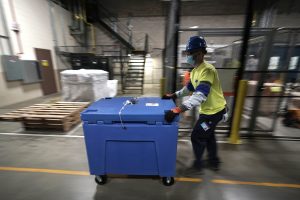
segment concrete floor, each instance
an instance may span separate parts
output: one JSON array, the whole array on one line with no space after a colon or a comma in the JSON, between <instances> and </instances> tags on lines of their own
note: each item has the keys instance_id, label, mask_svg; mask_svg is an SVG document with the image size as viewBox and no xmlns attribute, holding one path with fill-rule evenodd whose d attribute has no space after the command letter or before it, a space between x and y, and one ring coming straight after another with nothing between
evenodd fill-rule
<instances>
[{"instance_id":1,"label":"concrete floor","mask_svg":"<svg viewBox=\"0 0 300 200\"><path fill-rule=\"evenodd\" d=\"M232 200L236 199L241 200L269 200L298 199L300 195L300 158L299 154L300 150L299 142L293 141L246 141L241 145L219 144L220 156L223 162L221 171L215 173L205 168L204 175L193 175L191 181L178 181L171 187L163 186L159 179L154 179L150 177L109 177L107 185L99 186L94 182L94 177L87 175L65 174L71 171L88 172L88 168L84 140L79 137L60 137L17 135L0 135L0 193L1 199L9 200L66 199L74 200L97 199L174 199ZM192 162L191 142L184 140L178 140L177 177L184 177L184 171ZM45 169L58 170L68 170L61 173L45 171ZM258 185L266 182L266 186ZM192 182L197 179L202 182ZM218 180L222 183L213 183ZM2 167L10 167L8 170ZM277 183L277 186L271 184Z\"/></svg>"},{"instance_id":2,"label":"concrete floor","mask_svg":"<svg viewBox=\"0 0 300 200\"><path fill-rule=\"evenodd\" d=\"M242 145L233 145L227 144L224 138L219 138L219 148L220 156L223 161L221 171L215 172L205 169L203 175L192 175L187 179L185 171L191 164L193 159L192 147L187 134L179 138L177 152L176 177L186 179L178 179L174 185L170 187L163 186L160 180L156 177L131 177L117 176L109 177L107 184L102 186L95 184L93 176L88 175L88 166L81 124L67 133L55 131L50 132L40 131L24 131L20 123L10 122L0 122L0 198L7 200L48 200L59 199L57 200L114 199L130 200L139 199L172 199L233 200L265 200L300 199L300 148L299 141L257 140L245 140ZM60 100L59 94L0 108L0 114L9 111L36 103L49 103ZM146 96L157 96L157 88L149 88Z\"/></svg>"}]
</instances>

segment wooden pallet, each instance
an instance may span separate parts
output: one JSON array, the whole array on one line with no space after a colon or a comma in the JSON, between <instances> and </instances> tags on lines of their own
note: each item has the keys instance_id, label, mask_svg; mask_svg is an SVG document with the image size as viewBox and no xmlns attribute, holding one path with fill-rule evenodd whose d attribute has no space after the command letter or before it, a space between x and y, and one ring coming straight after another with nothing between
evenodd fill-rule
<instances>
[{"instance_id":1,"label":"wooden pallet","mask_svg":"<svg viewBox=\"0 0 300 200\"><path fill-rule=\"evenodd\" d=\"M35 104L35 105L27 107L22 108L11 112L6 113L2 115L0 115L0 120L3 121L21 121L22 115L23 114L28 113L26 112L34 111L34 110L42 108L42 104Z\"/></svg>"},{"instance_id":2,"label":"wooden pallet","mask_svg":"<svg viewBox=\"0 0 300 200\"><path fill-rule=\"evenodd\" d=\"M0 120L13 121L21 121L26 129L52 129L56 130L69 131L73 127L79 123L80 123L80 114L89 104L89 102L58 102L51 104L36 104L32 106L26 107L0 116Z\"/></svg>"}]
</instances>

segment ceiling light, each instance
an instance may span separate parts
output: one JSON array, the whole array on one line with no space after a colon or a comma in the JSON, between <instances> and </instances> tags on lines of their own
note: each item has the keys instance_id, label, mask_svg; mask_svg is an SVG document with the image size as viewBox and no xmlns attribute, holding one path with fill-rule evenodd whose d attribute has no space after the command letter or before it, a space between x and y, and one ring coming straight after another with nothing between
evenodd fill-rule
<instances>
[{"instance_id":1,"label":"ceiling light","mask_svg":"<svg viewBox=\"0 0 300 200\"><path fill-rule=\"evenodd\" d=\"M198 26L192 26L190 27L189 28L195 29L200 27Z\"/></svg>"},{"instance_id":2,"label":"ceiling light","mask_svg":"<svg viewBox=\"0 0 300 200\"><path fill-rule=\"evenodd\" d=\"M205 0L180 0L183 2L198 2L203 1ZM172 1L170 0L160 0L164 2L164 1L167 2Z\"/></svg>"}]
</instances>

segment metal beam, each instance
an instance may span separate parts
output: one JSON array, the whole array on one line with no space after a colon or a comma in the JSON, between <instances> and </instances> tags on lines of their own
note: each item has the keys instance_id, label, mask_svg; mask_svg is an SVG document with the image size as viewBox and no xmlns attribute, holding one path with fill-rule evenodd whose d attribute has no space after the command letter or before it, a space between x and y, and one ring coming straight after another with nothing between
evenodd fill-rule
<instances>
[{"instance_id":1,"label":"metal beam","mask_svg":"<svg viewBox=\"0 0 300 200\"><path fill-rule=\"evenodd\" d=\"M254 130L255 132L255 127L259 110L260 106L261 98L263 89L263 85L265 80L266 73L262 73L260 77L258 82L256 91L255 96L257 96L254 100L253 104L252 109L251 117L249 125L249 134L253 134ZM267 39L264 45L264 50L260 56L259 62L258 66L261 67L262 71L267 71L269 65L268 65L271 55L273 44L272 42L274 38L276 32L274 31L273 31L268 34Z\"/></svg>"},{"instance_id":2,"label":"metal beam","mask_svg":"<svg viewBox=\"0 0 300 200\"><path fill-rule=\"evenodd\" d=\"M201 34L201 35L213 37L214 36L242 36L244 32L244 28L195 28L182 28L182 27L178 30L181 32L185 32L189 31L202 33ZM300 30L299 28L256 28L251 28L250 36L260 36L265 35L270 32L274 30Z\"/></svg>"}]
</instances>

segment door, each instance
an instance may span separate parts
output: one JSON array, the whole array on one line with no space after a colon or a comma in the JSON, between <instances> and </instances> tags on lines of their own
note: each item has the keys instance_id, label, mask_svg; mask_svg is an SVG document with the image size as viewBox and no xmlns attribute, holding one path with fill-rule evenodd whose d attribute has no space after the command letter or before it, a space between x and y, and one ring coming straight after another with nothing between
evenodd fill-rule
<instances>
[{"instance_id":1,"label":"door","mask_svg":"<svg viewBox=\"0 0 300 200\"><path fill-rule=\"evenodd\" d=\"M48 95L50 94L57 93L57 88L56 83L55 74L52 62L51 51L47 49L43 49L35 48L35 52L37 60L40 62L42 79L43 79L41 83L42 90L44 95Z\"/></svg>"}]
</instances>

